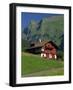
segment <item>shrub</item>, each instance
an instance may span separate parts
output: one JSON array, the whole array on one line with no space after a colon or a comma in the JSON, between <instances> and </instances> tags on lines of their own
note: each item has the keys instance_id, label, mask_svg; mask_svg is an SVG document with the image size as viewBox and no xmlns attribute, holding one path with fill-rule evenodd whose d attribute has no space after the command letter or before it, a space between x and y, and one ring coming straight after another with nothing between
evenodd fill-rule
<instances>
[{"instance_id":1,"label":"shrub","mask_svg":"<svg viewBox=\"0 0 73 90\"><path fill-rule=\"evenodd\" d=\"M58 51L57 53L58 59L64 60L64 52L62 51Z\"/></svg>"}]
</instances>

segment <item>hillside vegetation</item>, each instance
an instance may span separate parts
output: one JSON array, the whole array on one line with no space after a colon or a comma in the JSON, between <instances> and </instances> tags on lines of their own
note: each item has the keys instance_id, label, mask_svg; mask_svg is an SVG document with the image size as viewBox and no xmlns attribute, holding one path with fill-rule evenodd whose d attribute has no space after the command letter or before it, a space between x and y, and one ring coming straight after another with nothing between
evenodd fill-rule
<instances>
[{"instance_id":1,"label":"hillside vegetation","mask_svg":"<svg viewBox=\"0 0 73 90\"><path fill-rule=\"evenodd\" d=\"M64 75L64 65L63 61L59 60L53 60L55 59L49 60L50 59L41 58L40 56L27 53L23 53L22 55L21 68L22 72L21 70L21 76L24 77L37 76L51 76Z\"/></svg>"},{"instance_id":2,"label":"hillside vegetation","mask_svg":"<svg viewBox=\"0 0 73 90\"><path fill-rule=\"evenodd\" d=\"M61 16L54 16L46 18L44 18L38 22L39 21L32 20L30 21L28 27L24 28L22 31L22 51L23 51L27 48L29 47L31 42L38 42L40 38L43 42L43 40L53 41L59 48L59 49L63 51L64 47L64 16L63 15Z\"/></svg>"}]
</instances>

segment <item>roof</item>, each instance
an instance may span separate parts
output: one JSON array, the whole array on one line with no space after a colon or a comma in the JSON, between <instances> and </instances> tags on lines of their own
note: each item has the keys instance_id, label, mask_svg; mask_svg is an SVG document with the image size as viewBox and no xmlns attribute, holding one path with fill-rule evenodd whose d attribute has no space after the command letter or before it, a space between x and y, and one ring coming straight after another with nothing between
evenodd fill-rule
<instances>
[{"instance_id":1,"label":"roof","mask_svg":"<svg viewBox=\"0 0 73 90\"><path fill-rule=\"evenodd\" d=\"M40 42L32 43L35 44L27 49L30 49L42 47L46 44L49 43L51 43L57 50L58 47L54 42L50 41L44 41Z\"/></svg>"},{"instance_id":2,"label":"roof","mask_svg":"<svg viewBox=\"0 0 73 90\"><path fill-rule=\"evenodd\" d=\"M36 42L34 46L36 47L40 47L45 45L48 41L42 41L40 42Z\"/></svg>"}]
</instances>

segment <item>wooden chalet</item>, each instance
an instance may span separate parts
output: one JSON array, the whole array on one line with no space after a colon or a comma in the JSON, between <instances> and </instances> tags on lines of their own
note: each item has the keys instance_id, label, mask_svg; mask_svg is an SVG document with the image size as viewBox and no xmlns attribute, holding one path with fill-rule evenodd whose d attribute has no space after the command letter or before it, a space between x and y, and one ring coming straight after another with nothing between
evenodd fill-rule
<instances>
[{"instance_id":1,"label":"wooden chalet","mask_svg":"<svg viewBox=\"0 0 73 90\"><path fill-rule=\"evenodd\" d=\"M42 57L51 59L54 58L56 59L57 57L57 51L58 47L57 46L54 42L50 41L40 41L42 42L32 43L31 43L29 48L25 50L27 51L27 52L35 54L40 54L41 56Z\"/></svg>"}]
</instances>

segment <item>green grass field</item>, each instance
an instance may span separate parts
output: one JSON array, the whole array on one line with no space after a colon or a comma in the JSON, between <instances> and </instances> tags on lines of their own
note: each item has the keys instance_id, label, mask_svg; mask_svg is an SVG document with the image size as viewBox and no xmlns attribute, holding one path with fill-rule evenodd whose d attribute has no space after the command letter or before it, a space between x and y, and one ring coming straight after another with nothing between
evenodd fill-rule
<instances>
[{"instance_id":1,"label":"green grass field","mask_svg":"<svg viewBox=\"0 0 73 90\"><path fill-rule=\"evenodd\" d=\"M51 76L64 75L64 65L63 61L59 60L50 60L43 58L42 58L38 55L31 54L27 53L22 53L21 67L21 76L24 77L28 77L32 76L30 77L35 76Z\"/></svg>"}]
</instances>

